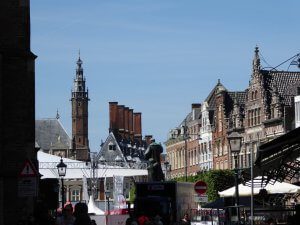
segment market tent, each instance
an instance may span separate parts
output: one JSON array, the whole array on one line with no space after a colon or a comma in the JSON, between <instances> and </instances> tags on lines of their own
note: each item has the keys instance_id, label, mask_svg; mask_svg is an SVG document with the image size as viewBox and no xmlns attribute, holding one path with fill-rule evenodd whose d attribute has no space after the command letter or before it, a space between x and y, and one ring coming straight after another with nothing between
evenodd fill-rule
<instances>
[{"instance_id":1,"label":"market tent","mask_svg":"<svg viewBox=\"0 0 300 225\"><path fill-rule=\"evenodd\" d=\"M148 176L148 170L126 168L118 166L99 165L95 172L95 176L99 178L118 176ZM50 178L59 178L57 171L56 165L60 162L61 157L53 155L48 154L40 151L38 153L39 168L39 172L42 176L41 179ZM91 177L92 171L89 165L86 165L86 162L64 158L63 157L63 161L67 166L66 174L65 179L81 179L86 176L87 178Z\"/></svg>"},{"instance_id":2,"label":"market tent","mask_svg":"<svg viewBox=\"0 0 300 225\"><path fill-rule=\"evenodd\" d=\"M279 194L296 193L300 193L300 186L298 186L284 182L281 183L277 181L272 184L268 183L265 187L260 187L254 186L253 191L254 195L257 195L262 188L266 189L267 193L270 194ZM251 194L251 187L241 184L237 187L239 187L239 196L250 196ZM220 197L230 197L235 196L235 186L232 187L223 191L219 192ZM259 178L255 178L256 180Z\"/></svg>"},{"instance_id":3,"label":"market tent","mask_svg":"<svg viewBox=\"0 0 300 225\"><path fill-rule=\"evenodd\" d=\"M105 215L105 212L98 208L95 203L93 197L94 196L90 196L88 204L88 213L96 215Z\"/></svg>"}]
</instances>

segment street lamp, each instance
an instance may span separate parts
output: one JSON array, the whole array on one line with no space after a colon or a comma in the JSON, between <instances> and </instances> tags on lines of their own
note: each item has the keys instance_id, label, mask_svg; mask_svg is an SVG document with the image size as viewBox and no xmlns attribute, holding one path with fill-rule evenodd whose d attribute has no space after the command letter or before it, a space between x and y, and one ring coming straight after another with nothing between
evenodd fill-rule
<instances>
[{"instance_id":1,"label":"street lamp","mask_svg":"<svg viewBox=\"0 0 300 225\"><path fill-rule=\"evenodd\" d=\"M165 180L168 180L169 175L168 177L168 172L170 172L171 166L169 162L167 161L164 162L165 168Z\"/></svg>"},{"instance_id":2,"label":"street lamp","mask_svg":"<svg viewBox=\"0 0 300 225\"><path fill-rule=\"evenodd\" d=\"M238 161L238 155L241 150L242 140L242 134L241 136L238 132L234 131L227 137L229 141L229 144L232 155L233 153L235 164L234 170L235 176L235 202L238 224L240 224L239 202L239 197L238 178L239 174Z\"/></svg>"},{"instance_id":3,"label":"street lamp","mask_svg":"<svg viewBox=\"0 0 300 225\"><path fill-rule=\"evenodd\" d=\"M110 190L106 189L108 190L105 190L105 194L107 202L107 206L108 210L107 209L109 215L110 213L110 199L109 201L110 195Z\"/></svg>"},{"instance_id":4,"label":"street lamp","mask_svg":"<svg viewBox=\"0 0 300 225\"><path fill-rule=\"evenodd\" d=\"M179 141L184 141L184 172L185 180L187 183L188 171L188 159L187 150L188 152L187 140L191 138L189 137L192 136L192 135L198 137L194 140L201 140L200 134L199 133L193 134L188 132L187 120L185 117L184 122L184 123L185 124L181 125L181 132L172 133L174 132L172 131L170 138L171 139L177 139L177 137ZM178 136L183 137L181 138L178 138L180 137Z\"/></svg>"},{"instance_id":5,"label":"street lamp","mask_svg":"<svg viewBox=\"0 0 300 225\"><path fill-rule=\"evenodd\" d=\"M62 210L64 206L64 201L65 203L64 198L65 197L64 190L64 186L63 179L66 174L66 170L67 166L63 161L62 156L59 164L57 164L58 174L61 179L61 192L62 206Z\"/></svg>"},{"instance_id":6,"label":"street lamp","mask_svg":"<svg viewBox=\"0 0 300 225\"><path fill-rule=\"evenodd\" d=\"M187 121L185 117L183 131L184 146L186 147L184 147L185 163L185 182L187 182L188 173L187 169L188 171L188 163L187 150L188 152L187 144L187 140L191 138L190 137L191 135L195 135L197 136L197 140L201 140L200 136L198 135L200 134L192 134L188 133Z\"/></svg>"}]
</instances>

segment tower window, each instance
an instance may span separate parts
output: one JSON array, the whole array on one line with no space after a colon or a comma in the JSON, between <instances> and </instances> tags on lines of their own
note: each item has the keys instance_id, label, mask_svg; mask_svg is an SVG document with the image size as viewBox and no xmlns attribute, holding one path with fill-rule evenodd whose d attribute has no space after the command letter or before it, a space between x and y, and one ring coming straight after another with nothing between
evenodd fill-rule
<instances>
[{"instance_id":1,"label":"tower window","mask_svg":"<svg viewBox=\"0 0 300 225\"><path fill-rule=\"evenodd\" d=\"M81 142L81 139L79 137L78 141Z\"/></svg>"},{"instance_id":2,"label":"tower window","mask_svg":"<svg viewBox=\"0 0 300 225\"><path fill-rule=\"evenodd\" d=\"M108 145L108 149L111 150L116 150L116 145L112 143L109 143Z\"/></svg>"}]
</instances>

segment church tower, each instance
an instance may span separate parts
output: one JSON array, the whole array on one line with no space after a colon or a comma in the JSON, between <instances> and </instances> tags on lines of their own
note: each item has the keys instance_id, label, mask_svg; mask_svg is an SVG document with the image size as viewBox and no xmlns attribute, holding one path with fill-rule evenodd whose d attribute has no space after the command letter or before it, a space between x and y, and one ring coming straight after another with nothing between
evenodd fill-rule
<instances>
[{"instance_id":1,"label":"church tower","mask_svg":"<svg viewBox=\"0 0 300 225\"><path fill-rule=\"evenodd\" d=\"M79 56L77 61L76 76L74 82L72 93L71 101L72 105L72 151L74 155L75 159L85 161L89 160L89 152L88 129L88 102L89 100L88 95L88 91L85 85L85 78L83 75L82 61Z\"/></svg>"}]
</instances>

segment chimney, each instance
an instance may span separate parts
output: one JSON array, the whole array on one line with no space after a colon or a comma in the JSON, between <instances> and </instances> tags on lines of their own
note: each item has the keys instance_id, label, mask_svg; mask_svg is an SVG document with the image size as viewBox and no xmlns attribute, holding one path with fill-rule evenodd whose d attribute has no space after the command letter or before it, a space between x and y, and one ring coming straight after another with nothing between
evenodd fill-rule
<instances>
[{"instance_id":1,"label":"chimney","mask_svg":"<svg viewBox=\"0 0 300 225\"><path fill-rule=\"evenodd\" d=\"M142 138L142 130L141 117L141 113L139 112L135 112L137 113L133 113L134 125L134 129L133 127L134 133L134 139L138 139L138 140L141 144Z\"/></svg>"},{"instance_id":2,"label":"chimney","mask_svg":"<svg viewBox=\"0 0 300 225\"><path fill-rule=\"evenodd\" d=\"M128 139L129 139L129 109L130 108L126 107L124 109L124 122L125 134L125 138Z\"/></svg>"},{"instance_id":3,"label":"chimney","mask_svg":"<svg viewBox=\"0 0 300 225\"><path fill-rule=\"evenodd\" d=\"M124 123L124 105L118 105L118 135L117 135L118 137L117 138L121 137L123 140L125 131L124 128L125 130Z\"/></svg>"},{"instance_id":4,"label":"chimney","mask_svg":"<svg viewBox=\"0 0 300 225\"><path fill-rule=\"evenodd\" d=\"M109 132L113 132L117 131L118 127L118 102L109 102L109 119L110 117L109 122L110 120L109 125Z\"/></svg>"},{"instance_id":5,"label":"chimney","mask_svg":"<svg viewBox=\"0 0 300 225\"><path fill-rule=\"evenodd\" d=\"M192 105L192 119L195 120L196 118L196 109L201 109L201 104L199 103L192 103L191 107Z\"/></svg>"},{"instance_id":6,"label":"chimney","mask_svg":"<svg viewBox=\"0 0 300 225\"><path fill-rule=\"evenodd\" d=\"M192 105L192 110L197 108L201 108L201 103L192 103L191 107Z\"/></svg>"},{"instance_id":7,"label":"chimney","mask_svg":"<svg viewBox=\"0 0 300 225\"><path fill-rule=\"evenodd\" d=\"M147 145L147 146L151 144L151 140L153 136L151 135L145 135L145 141Z\"/></svg>"},{"instance_id":8,"label":"chimney","mask_svg":"<svg viewBox=\"0 0 300 225\"><path fill-rule=\"evenodd\" d=\"M133 109L129 109L129 131L130 139L133 143L134 139L134 135L133 124Z\"/></svg>"}]
</instances>

